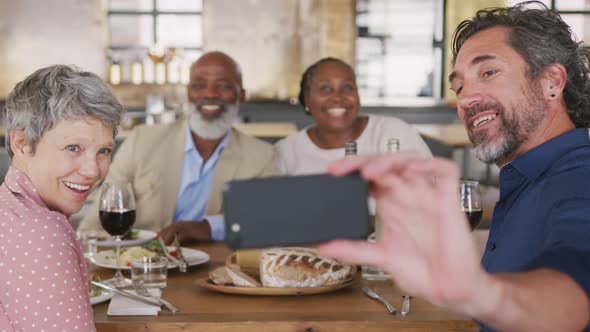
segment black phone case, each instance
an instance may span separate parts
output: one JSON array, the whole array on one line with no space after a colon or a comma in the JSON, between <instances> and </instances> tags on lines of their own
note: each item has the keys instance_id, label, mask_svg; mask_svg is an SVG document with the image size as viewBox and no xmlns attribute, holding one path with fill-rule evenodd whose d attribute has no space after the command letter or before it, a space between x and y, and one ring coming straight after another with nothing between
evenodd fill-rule
<instances>
[{"instance_id":1,"label":"black phone case","mask_svg":"<svg viewBox=\"0 0 590 332\"><path fill-rule=\"evenodd\" d=\"M304 176L263 178L251 180L233 181L227 184L223 194L227 245L233 249L238 249L311 244L338 238L359 239L366 239L368 235L369 221L367 202L368 192L367 183L357 174L338 177L325 174Z\"/></svg>"}]
</instances>

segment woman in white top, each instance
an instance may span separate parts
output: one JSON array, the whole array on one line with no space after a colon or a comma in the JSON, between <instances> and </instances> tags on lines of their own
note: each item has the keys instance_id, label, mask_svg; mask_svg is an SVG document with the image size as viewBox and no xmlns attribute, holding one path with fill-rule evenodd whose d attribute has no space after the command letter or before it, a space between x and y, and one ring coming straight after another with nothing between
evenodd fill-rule
<instances>
[{"instance_id":1,"label":"woman in white top","mask_svg":"<svg viewBox=\"0 0 590 332\"><path fill-rule=\"evenodd\" d=\"M411 126L397 118L371 115L359 115L360 103L354 70L344 61L333 58L324 58L305 70L300 85L299 101L305 107L305 111L314 118L315 123L308 127L277 142L277 168L280 173L288 175L296 175L324 173L329 162L344 157L344 146L347 142L356 141L358 154L372 154L386 152L386 143L389 138L399 139L401 150L414 150L426 156L431 156L431 152L419 135Z\"/></svg>"}]
</instances>

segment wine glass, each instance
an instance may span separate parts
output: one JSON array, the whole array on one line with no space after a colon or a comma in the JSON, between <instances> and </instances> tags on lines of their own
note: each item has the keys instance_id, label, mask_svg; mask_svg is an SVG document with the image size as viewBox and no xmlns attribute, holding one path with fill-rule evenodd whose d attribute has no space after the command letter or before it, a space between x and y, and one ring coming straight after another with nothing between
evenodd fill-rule
<instances>
[{"instance_id":1,"label":"wine glass","mask_svg":"<svg viewBox=\"0 0 590 332\"><path fill-rule=\"evenodd\" d=\"M483 214L481 203L481 197L479 183L478 181L465 180L461 180L460 185L460 192L461 208L463 212L465 212L470 224L471 230L474 230L479 224Z\"/></svg>"},{"instance_id":2,"label":"wine glass","mask_svg":"<svg viewBox=\"0 0 590 332\"><path fill-rule=\"evenodd\" d=\"M117 270L110 283L116 287L124 287L131 284L130 280L123 277L120 267L120 256L121 238L130 231L135 221L135 210L136 210L134 193L129 183L119 184L121 183L103 183L102 190L100 195L99 210L99 217L103 228L115 239L116 245L116 264Z\"/></svg>"}]
</instances>

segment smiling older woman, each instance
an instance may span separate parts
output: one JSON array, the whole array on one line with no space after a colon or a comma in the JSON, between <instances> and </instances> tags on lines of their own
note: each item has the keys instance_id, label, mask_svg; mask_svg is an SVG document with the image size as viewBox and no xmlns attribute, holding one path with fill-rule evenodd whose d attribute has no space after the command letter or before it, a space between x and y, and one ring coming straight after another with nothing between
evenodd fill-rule
<instances>
[{"instance_id":1,"label":"smiling older woman","mask_svg":"<svg viewBox=\"0 0 590 332\"><path fill-rule=\"evenodd\" d=\"M89 297L87 271L81 247L67 218L80 210L89 194L107 174L114 145L114 138L123 108L105 84L94 74L77 70L67 66L57 65L38 70L19 83L9 95L4 111L4 124L6 132L6 148L11 158L11 165L0 189L0 287L0 331L18 331L25 330L94 331L94 327Z\"/></svg>"},{"instance_id":2,"label":"smiling older woman","mask_svg":"<svg viewBox=\"0 0 590 332\"><path fill-rule=\"evenodd\" d=\"M307 113L313 117L315 123L297 133L291 135L276 144L277 157L276 166L281 173L288 175L298 175L327 172L327 164L344 156L344 147L347 142L356 141L359 154L373 154L385 152L387 138L398 138L401 150L413 150L424 156L431 156L430 150L417 132L408 124L397 118L371 115L360 115L360 100L353 68L342 60L335 58L324 58L307 68L302 76L299 100Z\"/></svg>"}]
</instances>

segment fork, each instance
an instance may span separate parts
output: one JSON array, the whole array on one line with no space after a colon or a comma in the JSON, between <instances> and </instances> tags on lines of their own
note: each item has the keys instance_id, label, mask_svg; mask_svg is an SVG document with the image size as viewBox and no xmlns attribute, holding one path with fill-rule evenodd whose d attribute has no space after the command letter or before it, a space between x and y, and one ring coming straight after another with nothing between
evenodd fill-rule
<instances>
[{"instance_id":1,"label":"fork","mask_svg":"<svg viewBox=\"0 0 590 332\"><path fill-rule=\"evenodd\" d=\"M176 252L178 253L179 261L179 271L182 272L187 272L187 263L185 257L183 256L177 234L176 232L174 235L173 245L176 247Z\"/></svg>"},{"instance_id":2,"label":"fork","mask_svg":"<svg viewBox=\"0 0 590 332\"><path fill-rule=\"evenodd\" d=\"M179 309L177 308L169 302L161 298L154 296L143 286L143 282L141 281L136 281L132 284L137 294L142 296L145 297L153 299L164 305L165 307L173 313L175 313L179 311Z\"/></svg>"},{"instance_id":3,"label":"fork","mask_svg":"<svg viewBox=\"0 0 590 332\"><path fill-rule=\"evenodd\" d=\"M393 305L392 305L383 298L378 294L368 287L363 285L362 289L363 293L372 298L379 301L386 306L386 307L391 314L394 315L398 312L397 311Z\"/></svg>"}]
</instances>

